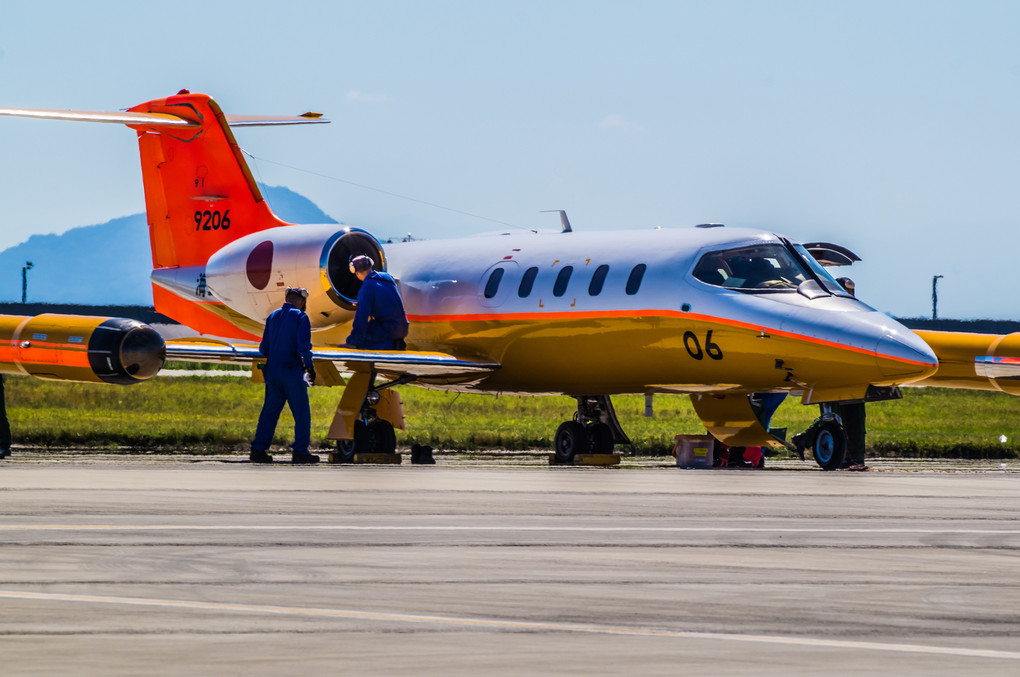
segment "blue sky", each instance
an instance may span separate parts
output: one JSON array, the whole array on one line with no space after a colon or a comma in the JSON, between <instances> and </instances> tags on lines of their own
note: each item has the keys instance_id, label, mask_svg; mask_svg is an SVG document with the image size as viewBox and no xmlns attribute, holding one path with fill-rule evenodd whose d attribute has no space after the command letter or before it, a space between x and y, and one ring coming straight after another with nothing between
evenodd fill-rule
<instances>
[{"instance_id":1,"label":"blue sky","mask_svg":"<svg viewBox=\"0 0 1020 677\"><path fill-rule=\"evenodd\" d=\"M507 229L495 220L521 227L558 228L557 216L540 210L566 209L576 230L632 229L714 222L776 230L801 241L827 240L848 246L865 259L848 272L865 302L898 316L929 316L932 275L939 274L940 317L1020 319L1020 295L1004 289L1015 266L1020 216L1020 2L867 1L543 2L263 2L28 2L0 2L0 106L117 110L185 88L213 95L228 113L326 113L333 125L236 131L259 181L300 191L334 217L385 237L408 233L432 239ZM52 233L144 210L134 135L124 127L0 118L0 251L36 233ZM489 222L335 181L341 179L493 219Z\"/></svg>"}]
</instances>

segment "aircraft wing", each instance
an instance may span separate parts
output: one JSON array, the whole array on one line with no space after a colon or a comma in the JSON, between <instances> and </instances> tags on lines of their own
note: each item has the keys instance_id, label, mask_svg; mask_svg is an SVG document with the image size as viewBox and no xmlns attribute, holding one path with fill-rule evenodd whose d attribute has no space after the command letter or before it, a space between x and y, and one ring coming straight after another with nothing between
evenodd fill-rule
<instances>
[{"instance_id":1,"label":"aircraft wing","mask_svg":"<svg viewBox=\"0 0 1020 677\"><path fill-rule=\"evenodd\" d=\"M468 361L445 353L414 351L381 351L340 348L313 348L313 357L316 362L330 362L340 370L349 371L365 371L372 369L386 374L415 376L424 380L468 380L482 377L500 368L499 363ZM264 360L256 344L235 344L206 338L169 340L166 344L166 361L181 361L243 364L250 365L253 361Z\"/></svg>"}]
</instances>

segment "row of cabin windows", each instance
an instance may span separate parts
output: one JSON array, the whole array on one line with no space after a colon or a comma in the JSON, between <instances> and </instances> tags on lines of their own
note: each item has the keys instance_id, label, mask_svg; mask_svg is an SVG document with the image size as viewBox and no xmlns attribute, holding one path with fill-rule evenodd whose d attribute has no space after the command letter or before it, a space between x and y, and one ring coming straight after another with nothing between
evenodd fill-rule
<instances>
[{"instance_id":1,"label":"row of cabin windows","mask_svg":"<svg viewBox=\"0 0 1020 677\"><path fill-rule=\"evenodd\" d=\"M588 287L589 296L598 296L601 292L610 267L606 264L602 264L595 269ZM539 267L530 267L523 274L518 290L518 297L527 298L532 292L535 280L539 271ZM637 293L647 267L644 263L635 266L630 273L625 289L627 295L633 295ZM558 273L553 288L554 297L560 297L565 294L570 278L573 272L573 266L564 266ZM490 275L484 290L484 297L490 299L495 297L498 291L500 283L505 273L505 268L496 268Z\"/></svg>"}]
</instances>

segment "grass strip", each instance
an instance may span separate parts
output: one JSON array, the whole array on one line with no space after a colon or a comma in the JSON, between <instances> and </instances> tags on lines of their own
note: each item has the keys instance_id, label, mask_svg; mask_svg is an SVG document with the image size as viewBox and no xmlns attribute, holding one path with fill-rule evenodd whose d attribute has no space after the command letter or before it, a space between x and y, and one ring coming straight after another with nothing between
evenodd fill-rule
<instances>
[{"instance_id":1,"label":"grass strip","mask_svg":"<svg viewBox=\"0 0 1020 677\"><path fill-rule=\"evenodd\" d=\"M7 383L8 412L16 444L50 447L156 452L221 452L247 449L262 404L263 388L242 377L226 376L214 378L196 377L160 377L131 387L49 382L26 377L11 377ZM903 400L868 405L868 453L883 456L921 458L1017 458L1020 445L1020 398L990 392L929 389L906 389ZM400 388L408 430L397 432L398 445L406 447L417 441L446 451L505 450L551 450L557 425L571 418L576 408L572 398L462 394L407 387ZM638 394L613 397L620 420L634 445L616 449L628 455L669 455L676 434L700 434L705 431L686 395L655 395L653 418L644 418L644 397ZM310 390L313 447L333 446L325 437L342 391L337 388L314 388ZM801 406L798 400L789 397L775 414L773 426L787 426L791 434L807 427L817 414L817 406ZM283 446L291 440L293 422L285 407L274 443Z\"/></svg>"}]
</instances>

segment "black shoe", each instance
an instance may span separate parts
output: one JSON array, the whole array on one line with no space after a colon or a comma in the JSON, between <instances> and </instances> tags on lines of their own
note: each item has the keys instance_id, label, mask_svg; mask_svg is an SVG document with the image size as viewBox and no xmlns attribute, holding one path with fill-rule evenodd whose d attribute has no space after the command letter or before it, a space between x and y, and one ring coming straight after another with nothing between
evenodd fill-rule
<instances>
[{"instance_id":1,"label":"black shoe","mask_svg":"<svg viewBox=\"0 0 1020 677\"><path fill-rule=\"evenodd\" d=\"M808 443L807 437L806 433L800 433L795 435L790 439L795 448L794 453L798 456L801 461L805 460L805 449Z\"/></svg>"},{"instance_id":2,"label":"black shoe","mask_svg":"<svg viewBox=\"0 0 1020 677\"><path fill-rule=\"evenodd\" d=\"M273 462L273 457L265 451L251 450L249 458L250 462L253 463L267 464Z\"/></svg>"},{"instance_id":3,"label":"black shoe","mask_svg":"<svg viewBox=\"0 0 1020 677\"><path fill-rule=\"evenodd\" d=\"M10 450L6 448L0 448L0 459L6 458L10 453Z\"/></svg>"},{"instance_id":4,"label":"black shoe","mask_svg":"<svg viewBox=\"0 0 1020 677\"><path fill-rule=\"evenodd\" d=\"M315 464L320 461L320 457L317 455L305 452L306 453L296 453L292 454L292 464Z\"/></svg>"}]
</instances>

